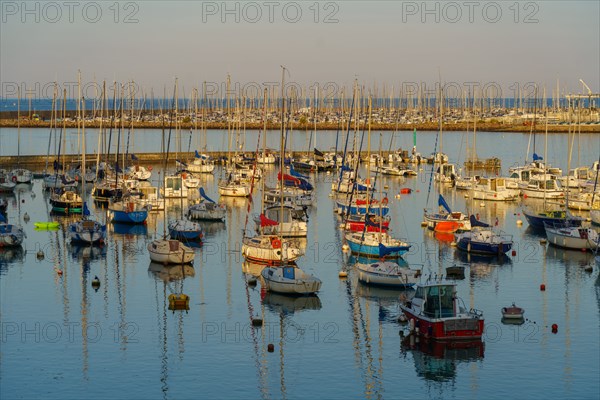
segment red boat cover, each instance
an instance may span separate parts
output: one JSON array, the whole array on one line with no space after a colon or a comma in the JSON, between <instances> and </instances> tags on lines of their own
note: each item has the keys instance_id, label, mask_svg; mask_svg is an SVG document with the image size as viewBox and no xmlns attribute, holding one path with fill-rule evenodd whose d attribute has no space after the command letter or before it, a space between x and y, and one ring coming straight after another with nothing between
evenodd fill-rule
<instances>
[{"instance_id":1,"label":"red boat cover","mask_svg":"<svg viewBox=\"0 0 600 400\"><path fill-rule=\"evenodd\" d=\"M264 214L260 214L260 221L261 227L271 226L275 226L279 224L277 221L269 219Z\"/></svg>"}]
</instances>

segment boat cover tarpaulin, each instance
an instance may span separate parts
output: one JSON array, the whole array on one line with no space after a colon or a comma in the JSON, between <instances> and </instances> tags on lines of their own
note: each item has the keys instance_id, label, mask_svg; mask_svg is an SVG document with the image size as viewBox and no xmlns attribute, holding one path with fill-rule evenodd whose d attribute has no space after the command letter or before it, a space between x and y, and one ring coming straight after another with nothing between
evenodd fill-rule
<instances>
[{"instance_id":1,"label":"boat cover tarpaulin","mask_svg":"<svg viewBox=\"0 0 600 400\"><path fill-rule=\"evenodd\" d=\"M486 223L482 222L478 220L477 219L475 215L471 215L470 218L470 222L472 227L489 227L490 225Z\"/></svg>"},{"instance_id":2,"label":"boat cover tarpaulin","mask_svg":"<svg viewBox=\"0 0 600 400\"><path fill-rule=\"evenodd\" d=\"M274 226L278 225L279 224L277 221L267 218L264 214L260 214L260 221L261 227Z\"/></svg>"},{"instance_id":3,"label":"boat cover tarpaulin","mask_svg":"<svg viewBox=\"0 0 600 400\"><path fill-rule=\"evenodd\" d=\"M392 246L388 247L380 243L379 246L379 255L380 257L384 257L387 255L398 252L402 251L406 251L411 247L409 246Z\"/></svg>"},{"instance_id":4,"label":"boat cover tarpaulin","mask_svg":"<svg viewBox=\"0 0 600 400\"><path fill-rule=\"evenodd\" d=\"M210 203L215 203L214 201L207 196L203 188L201 186L199 189L200 196Z\"/></svg>"},{"instance_id":5,"label":"boat cover tarpaulin","mask_svg":"<svg viewBox=\"0 0 600 400\"><path fill-rule=\"evenodd\" d=\"M443 207L448 213L450 213L452 212L449 206L441 194L440 193L438 201L438 205Z\"/></svg>"}]
</instances>

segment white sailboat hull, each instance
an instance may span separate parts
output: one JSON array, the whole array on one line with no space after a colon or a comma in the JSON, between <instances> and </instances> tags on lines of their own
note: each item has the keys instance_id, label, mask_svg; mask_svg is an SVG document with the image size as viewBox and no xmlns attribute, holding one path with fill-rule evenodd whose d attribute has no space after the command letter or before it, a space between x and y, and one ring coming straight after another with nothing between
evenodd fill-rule
<instances>
[{"instance_id":1,"label":"white sailboat hull","mask_svg":"<svg viewBox=\"0 0 600 400\"><path fill-rule=\"evenodd\" d=\"M294 266L289 266L285 267L270 267L264 268L261 272L261 276L263 280L266 290L278 293L289 294L298 294L302 295L315 293L319 291L321 287L321 281L317 278L309 274Z\"/></svg>"},{"instance_id":2,"label":"white sailboat hull","mask_svg":"<svg viewBox=\"0 0 600 400\"><path fill-rule=\"evenodd\" d=\"M195 254L192 248L184 245L180 242L175 240L156 240L150 243L149 243L147 247L151 261L163 264L187 264L193 262Z\"/></svg>"}]
</instances>

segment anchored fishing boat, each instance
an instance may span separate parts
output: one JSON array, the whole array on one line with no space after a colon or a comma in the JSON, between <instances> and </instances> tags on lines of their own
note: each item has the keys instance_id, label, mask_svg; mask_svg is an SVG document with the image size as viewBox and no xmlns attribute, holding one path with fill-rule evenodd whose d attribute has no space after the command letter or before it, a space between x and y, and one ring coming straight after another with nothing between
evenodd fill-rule
<instances>
[{"instance_id":1,"label":"anchored fishing boat","mask_svg":"<svg viewBox=\"0 0 600 400\"><path fill-rule=\"evenodd\" d=\"M514 302L511 307L504 307L501 309L502 317L505 319L523 319L525 311L522 307L517 307Z\"/></svg>"},{"instance_id":2,"label":"anchored fishing boat","mask_svg":"<svg viewBox=\"0 0 600 400\"><path fill-rule=\"evenodd\" d=\"M401 309L408 319L411 327L417 333L428 338L440 340L471 340L481 338L484 330L484 320L482 312L474 309L467 310L462 300L456 296L456 283L429 280L424 283L417 283L415 295L412 299L400 304Z\"/></svg>"}]
</instances>

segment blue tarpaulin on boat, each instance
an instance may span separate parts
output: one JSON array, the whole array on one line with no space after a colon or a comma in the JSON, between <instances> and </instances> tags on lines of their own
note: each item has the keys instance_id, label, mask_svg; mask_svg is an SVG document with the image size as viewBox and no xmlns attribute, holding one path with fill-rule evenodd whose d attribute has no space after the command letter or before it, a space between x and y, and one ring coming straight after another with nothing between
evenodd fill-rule
<instances>
[{"instance_id":1,"label":"blue tarpaulin on boat","mask_svg":"<svg viewBox=\"0 0 600 400\"><path fill-rule=\"evenodd\" d=\"M411 247L409 246L398 246L388 247L380 243L379 246L379 255L380 257L384 257L387 255L398 252L402 251L406 251Z\"/></svg>"},{"instance_id":2,"label":"blue tarpaulin on boat","mask_svg":"<svg viewBox=\"0 0 600 400\"><path fill-rule=\"evenodd\" d=\"M88 216L90 215L90 211L88 207L87 208L87 204L85 201L83 204L83 214L84 216Z\"/></svg>"},{"instance_id":3,"label":"blue tarpaulin on boat","mask_svg":"<svg viewBox=\"0 0 600 400\"><path fill-rule=\"evenodd\" d=\"M470 217L470 223L472 227L489 227L490 225L481 221L477 220L476 216L472 215Z\"/></svg>"},{"instance_id":4,"label":"blue tarpaulin on boat","mask_svg":"<svg viewBox=\"0 0 600 400\"><path fill-rule=\"evenodd\" d=\"M136 155L132 153L131 155L131 159L133 160L137 160L139 159L135 156Z\"/></svg>"},{"instance_id":5,"label":"blue tarpaulin on boat","mask_svg":"<svg viewBox=\"0 0 600 400\"><path fill-rule=\"evenodd\" d=\"M0 213L0 223L6 223L7 221L3 214Z\"/></svg>"},{"instance_id":6,"label":"blue tarpaulin on boat","mask_svg":"<svg viewBox=\"0 0 600 400\"><path fill-rule=\"evenodd\" d=\"M438 201L438 205L443 207L448 213L450 213L452 212L449 206L441 194L440 193Z\"/></svg>"},{"instance_id":7,"label":"blue tarpaulin on boat","mask_svg":"<svg viewBox=\"0 0 600 400\"><path fill-rule=\"evenodd\" d=\"M290 175L295 176L293 177L301 178L306 180L310 178L306 176L301 174L294 169L293 164L290 164Z\"/></svg>"},{"instance_id":8,"label":"blue tarpaulin on boat","mask_svg":"<svg viewBox=\"0 0 600 400\"><path fill-rule=\"evenodd\" d=\"M540 156L535 153L533 153L533 161L543 160L543 157Z\"/></svg>"},{"instance_id":9,"label":"blue tarpaulin on boat","mask_svg":"<svg viewBox=\"0 0 600 400\"><path fill-rule=\"evenodd\" d=\"M207 196L203 188L201 186L199 189L200 196L206 200L207 201L211 203L215 203L214 201Z\"/></svg>"},{"instance_id":10,"label":"blue tarpaulin on boat","mask_svg":"<svg viewBox=\"0 0 600 400\"><path fill-rule=\"evenodd\" d=\"M201 158L201 157L197 150L195 150L195 158Z\"/></svg>"}]
</instances>

